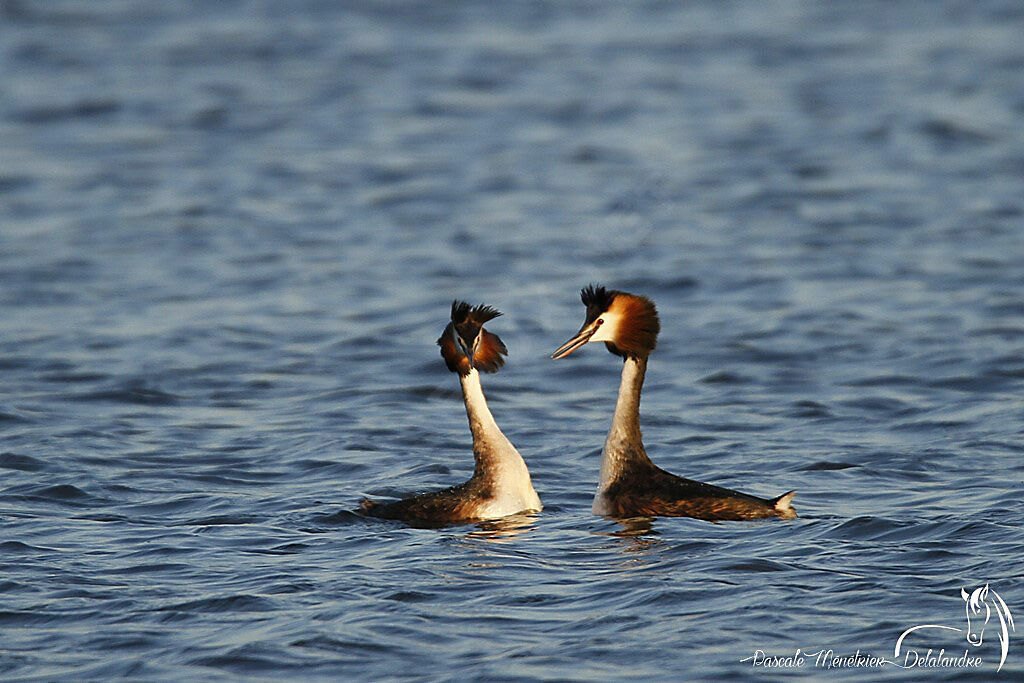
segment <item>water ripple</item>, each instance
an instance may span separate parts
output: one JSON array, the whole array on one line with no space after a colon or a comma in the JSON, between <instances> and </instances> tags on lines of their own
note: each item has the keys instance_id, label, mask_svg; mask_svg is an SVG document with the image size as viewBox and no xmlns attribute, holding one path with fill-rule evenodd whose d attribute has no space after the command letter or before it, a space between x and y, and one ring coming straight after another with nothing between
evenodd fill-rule
<instances>
[{"instance_id":1,"label":"water ripple","mask_svg":"<svg viewBox=\"0 0 1024 683\"><path fill-rule=\"evenodd\" d=\"M1024 12L1007 2L798 3L288 3L162 3L0 2L0 119L5 155L0 175L0 620L3 636L0 676L14 680L274 678L368 680L414 675L423 679L752 680L824 673L815 668L762 670L740 661L757 650L887 654L896 635L917 623L964 625L962 590L989 584L1016 611L1024 602L1016 557L1023 556L1021 390L1024 386L1024 232L1023 44ZM796 488L798 520L747 524L668 519L613 521L589 513L621 364L597 344L555 363L547 355L583 323L578 288L594 281L655 299L663 328L646 379L641 424L651 457L668 470L765 496ZM493 325L510 349L508 365L483 380L496 419L524 455L546 509L535 515L483 524L425 528L361 517L357 500L440 488L466 480L475 466L458 380L446 371L435 345L452 298L489 302L505 312ZM929 670L929 676L990 678L998 651L986 636L978 671ZM837 677L902 681L914 671L829 669ZM1024 676L1015 644L1000 676ZM961 636L928 644L951 652L966 647Z\"/></svg>"}]
</instances>

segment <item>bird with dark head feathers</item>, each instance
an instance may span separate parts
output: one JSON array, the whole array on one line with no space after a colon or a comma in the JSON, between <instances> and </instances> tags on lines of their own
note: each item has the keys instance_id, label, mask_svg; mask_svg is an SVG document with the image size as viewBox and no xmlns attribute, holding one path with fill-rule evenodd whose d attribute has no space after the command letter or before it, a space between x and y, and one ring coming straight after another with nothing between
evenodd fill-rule
<instances>
[{"instance_id":1,"label":"bird with dark head feathers","mask_svg":"<svg viewBox=\"0 0 1024 683\"><path fill-rule=\"evenodd\" d=\"M498 336L484 329L484 324L501 315L499 311L483 304L473 307L468 303L456 300L452 303L450 319L437 342L449 371L458 373L473 442L474 472L468 481L446 489L411 496L397 501L387 502L364 499L360 504L360 512L369 516L431 524L461 523L499 518L522 512L539 510L543 507L533 487L527 465L511 441L502 433L488 407L482 388L479 372L496 372L503 364L507 349Z\"/></svg>"},{"instance_id":2,"label":"bird with dark head feathers","mask_svg":"<svg viewBox=\"0 0 1024 683\"><path fill-rule=\"evenodd\" d=\"M455 300L452 304L450 321L437 341L448 369L462 376L468 375L474 368L482 372L495 373L504 365L507 348L498 336L484 329L483 324L503 314L495 308L483 304L473 307L467 302Z\"/></svg>"},{"instance_id":3,"label":"bird with dark head feathers","mask_svg":"<svg viewBox=\"0 0 1024 683\"><path fill-rule=\"evenodd\" d=\"M578 332L551 355L553 359L563 358L590 342L604 342L609 351L623 358L623 368L616 408L602 454L599 487L592 506L594 513L620 518L658 515L695 517L708 520L779 518L791 519L798 515L790 504L796 492L790 491L774 498L767 499L676 476L654 465L645 451L639 424L639 403L649 355L655 348L660 326L658 314L653 302L644 296L613 290L591 284L581 290L581 299L586 308L585 322Z\"/></svg>"},{"instance_id":4,"label":"bird with dark head feathers","mask_svg":"<svg viewBox=\"0 0 1024 683\"><path fill-rule=\"evenodd\" d=\"M603 341L610 352L625 358L632 357L646 357L654 350L660 329L658 314L654 303L646 297L590 284L581 290L581 301L586 307L586 319L578 333L553 353L552 358L556 359L565 357L589 342Z\"/></svg>"}]
</instances>

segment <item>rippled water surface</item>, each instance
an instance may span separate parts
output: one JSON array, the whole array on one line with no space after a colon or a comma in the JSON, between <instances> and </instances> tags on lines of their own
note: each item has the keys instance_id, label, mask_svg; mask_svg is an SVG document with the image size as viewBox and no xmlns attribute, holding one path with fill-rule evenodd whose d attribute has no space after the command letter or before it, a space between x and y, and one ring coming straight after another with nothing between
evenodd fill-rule
<instances>
[{"instance_id":1,"label":"rippled water surface","mask_svg":"<svg viewBox=\"0 0 1024 683\"><path fill-rule=\"evenodd\" d=\"M980 668L823 668L813 663L766 671L749 657L823 651L891 656L899 633L919 623L967 628L961 591L990 584L1024 624L1024 401L1024 8L1017 2L402 3L57 1L11 0L0 2L0 671L5 680L302 678L697 679L843 675L850 679L992 678L1000 656L994 615L978 648L952 630L911 635L915 649L977 654ZM583 322L577 290L591 281L652 296L662 313L662 334L647 377L641 419L650 456L669 471L766 496L797 488L797 521L716 524L681 518L627 526L589 514L620 363L596 345L556 363L546 356ZM456 378L446 371L434 345L455 296L504 310L492 327L511 349L507 367L484 381L494 415L529 463L545 511L505 522L434 530L363 519L350 512L363 495L385 497L459 483L473 471L469 434ZM1024 631L1016 630L1000 678L1024 677Z\"/></svg>"}]
</instances>

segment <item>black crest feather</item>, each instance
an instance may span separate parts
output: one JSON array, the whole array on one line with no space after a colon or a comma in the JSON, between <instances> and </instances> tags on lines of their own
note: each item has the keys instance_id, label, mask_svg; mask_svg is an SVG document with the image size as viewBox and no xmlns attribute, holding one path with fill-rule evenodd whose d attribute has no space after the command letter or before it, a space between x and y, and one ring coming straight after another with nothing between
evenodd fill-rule
<instances>
[{"instance_id":1,"label":"black crest feather","mask_svg":"<svg viewBox=\"0 0 1024 683\"><path fill-rule=\"evenodd\" d=\"M475 307L464 301L454 300L452 304L451 315L451 321L458 326L467 323L472 324L478 327L495 318L502 315L500 311L488 305L480 304Z\"/></svg>"},{"instance_id":2,"label":"black crest feather","mask_svg":"<svg viewBox=\"0 0 1024 683\"><path fill-rule=\"evenodd\" d=\"M457 325L464 323L469 315L472 308L470 304L464 301L457 300L453 300L451 308L451 321Z\"/></svg>"},{"instance_id":3,"label":"black crest feather","mask_svg":"<svg viewBox=\"0 0 1024 683\"><path fill-rule=\"evenodd\" d=\"M615 297L619 292L612 290L608 290L603 286L591 284L581 290L581 301L587 307L585 324L588 324L609 309Z\"/></svg>"},{"instance_id":4,"label":"black crest feather","mask_svg":"<svg viewBox=\"0 0 1024 683\"><path fill-rule=\"evenodd\" d=\"M487 305L481 304L473 308L469 313L469 319L479 326L493 319L502 315L502 313L496 309Z\"/></svg>"},{"instance_id":5,"label":"black crest feather","mask_svg":"<svg viewBox=\"0 0 1024 683\"><path fill-rule=\"evenodd\" d=\"M585 306L598 305L607 305L610 301L607 289L600 285L591 284L581 289L581 301Z\"/></svg>"}]
</instances>

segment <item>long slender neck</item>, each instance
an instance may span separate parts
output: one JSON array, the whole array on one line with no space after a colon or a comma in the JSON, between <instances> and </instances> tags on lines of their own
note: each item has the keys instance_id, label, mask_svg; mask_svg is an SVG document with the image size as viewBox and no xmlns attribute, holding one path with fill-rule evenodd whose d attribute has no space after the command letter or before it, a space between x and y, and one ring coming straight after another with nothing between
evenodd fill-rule
<instances>
[{"instance_id":1,"label":"long slender neck","mask_svg":"<svg viewBox=\"0 0 1024 683\"><path fill-rule=\"evenodd\" d=\"M647 357L627 357L624 363L615 411L610 429L604 447L601 468L599 488L603 489L613 482L631 465L652 465L643 446L639 422L639 405L647 364Z\"/></svg>"},{"instance_id":2,"label":"long slender neck","mask_svg":"<svg viewBox=\"0 0 1024 683\"><path fill-rule=\"evenodd\" d=\"M514 447L497 425L489 409L483 393L479 373L475 368L466 375L460 377L467 414L472 434L475 463L474 477L481 476L494 477L501 473L510 464L525 467L521 457Z\"/></svg>"}]
</instances>

